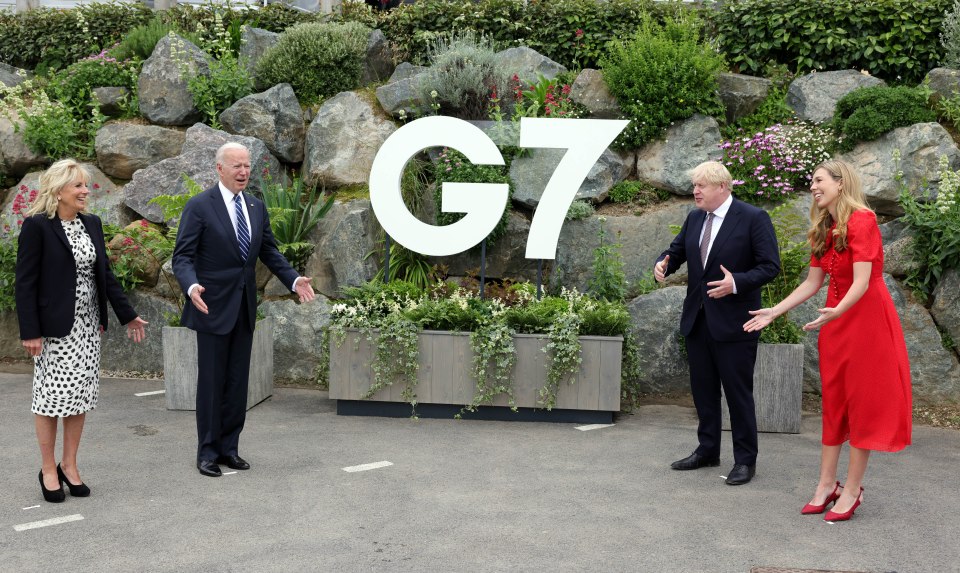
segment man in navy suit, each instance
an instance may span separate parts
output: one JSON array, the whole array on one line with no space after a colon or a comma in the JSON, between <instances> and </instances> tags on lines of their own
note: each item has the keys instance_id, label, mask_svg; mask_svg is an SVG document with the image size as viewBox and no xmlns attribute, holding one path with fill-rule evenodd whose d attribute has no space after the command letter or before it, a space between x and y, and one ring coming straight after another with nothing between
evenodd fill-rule
<instances>
[{"instance_id":1,"label":"man in navy suit","mask_svg":"<svg viewBox=\"0 0 960 573\"><path fill-rule=\"evenodd\" d=\"M245 418L250 357L255 324L257 285L254 277L257 258L304 302L312 300L314 295L309 278L299 276L278 250L271 229L268 214L262 201L243 192L249 181L251 166L248 148L236 143L227 143L216 152L216 166L220 179L218 184L190 199L183 210L173 257L174 274L191 304L185 305L181 324L197 332L198 374L196 413L198 436L197 467L201 474L213 477L222 476L219 464L241 470L249 469L250 464L238 455L238 444Z\"/></svg>"},{"instance_id":2,"label":"man in navy suit","mask_svg":"<svg viewBox=\"0 0 960 573\"><path fill-rule=\"evenodd\" d=\"M657 260L654 269L655 279L662 283L686 261L688 270L687 291L682 310L680 332L685 336L693 397L699 420L698 432L699 446L691 455L672 464L674 470L690 470L719 465L721 429L721 388L726 398L730 414L735 464L725 480L728 485L746 484L754 477L758 447L756 419L753 395L753 375L759 336L744 331L742 326L750 317L748 311L760 307L761 287L775 278L780 268L779 252L774 229L767 212L733 198L731 192L732 176L720 162L709 161L699 165L690 172L697 209L689 214L676 238Z\"/></svg>"}]
</instances>

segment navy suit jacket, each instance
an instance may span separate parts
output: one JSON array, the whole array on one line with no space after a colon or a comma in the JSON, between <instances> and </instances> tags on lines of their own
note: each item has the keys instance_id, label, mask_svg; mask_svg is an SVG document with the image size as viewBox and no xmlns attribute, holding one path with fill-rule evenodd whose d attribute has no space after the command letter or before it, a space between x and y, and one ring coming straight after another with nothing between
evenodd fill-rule
<instances>
[{"instance_id":1,"label":"navy suit jacket","mask_svg":"<svg viewBox=\"0 0 960 573\"><path fill-rule=\"evenodd\" d=\"M58 217L50 218L41 213L25 218L20 231L16 269L15 297L21 340L28 340L43 337L65 337L71 332L75 317L77 273L76 264L67 236ZM79 217L92 241L96 255L94 267L100 325L106 330L108 322L107 301L111 304L118 318L124 325L138 316L109 267L101 221L96 215L81 213Z\"/></svg>"},{"instance_id":2,"label":"navy suit jacket","mask_svg":"<svg viewBox=\"0 0 960 573\"><path fill-rule=\"evenodd\" d=\"M256 261L258 257L290 290L298 275L278 250L270 225L268 214L262 201L244 191L243 197L246 202L251 230L251 240L248 259L243 259L232 223L217 184L189 200L182 213L172 263L174 273L187 301L182 314L181 324L196 331L220 335L229 333L237 321L243 295L247 297L246 307L251 324L255 324L257 286L255 278ZM200 284L205 290L201 295L209 310L209 314L200 313L189 300L187 291L192 284Z\"/></svg>"},{"instance_id":3,"label":"navy suit jacket","mask_svg":"<svg viewBox=\"0 0 960 573\"><path fill-rule=\"evenodd\" d=\"M761 209L738 200L734 199L715 239L704 267L700 260L699 239L707 212L696 208L687 217L680 232L666 251L659 256L657 263L669 254L670 258L665 275L672 274L686 261L688 269L687 293L683 305L680 329L684 337L690 334L699 311L702 305L710 334L715 340L729 342L759 339L759 332L749 333L743 331L743 324L751 318L747 311L761 309L761 287L775 278L780 271L780 260L775 231L767 213ZM732 273L738 292L715 300L707 296L708 282L722 280L721 264Z\"/></svg>"}]
</instances>

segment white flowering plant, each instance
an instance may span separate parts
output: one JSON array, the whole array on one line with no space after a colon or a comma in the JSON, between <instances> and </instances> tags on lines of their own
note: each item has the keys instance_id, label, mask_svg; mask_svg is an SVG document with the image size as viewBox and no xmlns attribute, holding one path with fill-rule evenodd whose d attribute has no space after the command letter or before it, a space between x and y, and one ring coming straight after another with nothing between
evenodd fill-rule
<instances>
[{"instance_id":1,"label":"white flowering plant","mask_svg":"<svg viewBox=\"0 0 960 573\"><path fill-rule=\"evenodd\" d=\"M408 282L395 281L388 283L372 282L360 287L345 289L345 297L331 307L331 337L339 345L347 338L347 329L354 329L377 346L372 364L375 379L365 397L371 396L384 387L397 383L404 384L403 398L416 408L416 398L418 333L422 330L438 330L471 332L471 347L474 352L473 372L477 387L473 402L463 406L467 411L488 403L501 394L506 394L512 407L513 403L509 374L514 364L513 334L545 334L551 339L544 351L550 355L550 368L547 385L540 390L540 403L549 410L555 405L557 386L577 373L580 362L580 345L577 337L587 335L626 336L631 319L625 305L621 301L609 302L595 299L574 289L561 289L559 296L547 296L537 299L534 286L529 283L506 283L485 288L485 297L481 299L477 286L440 282L424 290Z\"/></svg>"}]
</instances>

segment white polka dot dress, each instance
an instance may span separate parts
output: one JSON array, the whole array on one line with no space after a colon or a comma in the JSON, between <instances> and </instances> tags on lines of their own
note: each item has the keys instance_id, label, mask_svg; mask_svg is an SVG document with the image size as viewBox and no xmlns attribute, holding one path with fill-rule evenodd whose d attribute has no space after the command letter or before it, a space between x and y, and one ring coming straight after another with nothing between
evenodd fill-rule
<instances>
[{"instance_id":1,"label":"white polka dot dress","mask_svg":"<svg viewBox=\"0 0 960 573\"><path fill-rule=\"evenodd\" d=\"M83 224L78 217L71 221L61 221L73 253L77 268L76 298L74 323L70 333L63 338L43 337L41 355L35 359L32 412L42 416L61 417L82 414L96 407L99 391L99 370L101 346L96 285L94 275L94 266L96 255L93 244Z\"/></svg>"}]
</instances>

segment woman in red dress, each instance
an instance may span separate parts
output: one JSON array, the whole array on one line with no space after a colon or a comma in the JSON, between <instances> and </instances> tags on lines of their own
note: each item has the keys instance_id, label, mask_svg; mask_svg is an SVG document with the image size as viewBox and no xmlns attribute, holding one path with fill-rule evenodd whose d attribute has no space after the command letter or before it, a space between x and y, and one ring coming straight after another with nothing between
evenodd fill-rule
<instances>
[{"instance_id":1,"label":"woman in red dress","mask_svg":"<svg viewBox=\"0 0 960 573\"><path fill-rule=\"evenodd\" d=\"M875 215L867 206L858 174L848 163L831 159L815 169L812 182L811 228L808 234L812 252L808 277L797 289L774 307L750 312L754 317L743 326L747 332L760 330L776 318L813 296L821 287L828 273L830 277L825 308L818 309L820 317L802 327L808 331L821 328L818 342L822 388L822 450L819 484L810 502L800 512L804 514L821 514L831 502L836 502L823 518L828 521L848 520L863 500L863 480L871 450L897 452L911 443L912 415L911 379L906 347L898 315L883 279L883 248ZM842 487L836 477L842 443L850 441L850 454L846 484Z\"/></svg>"}]
</instances>

